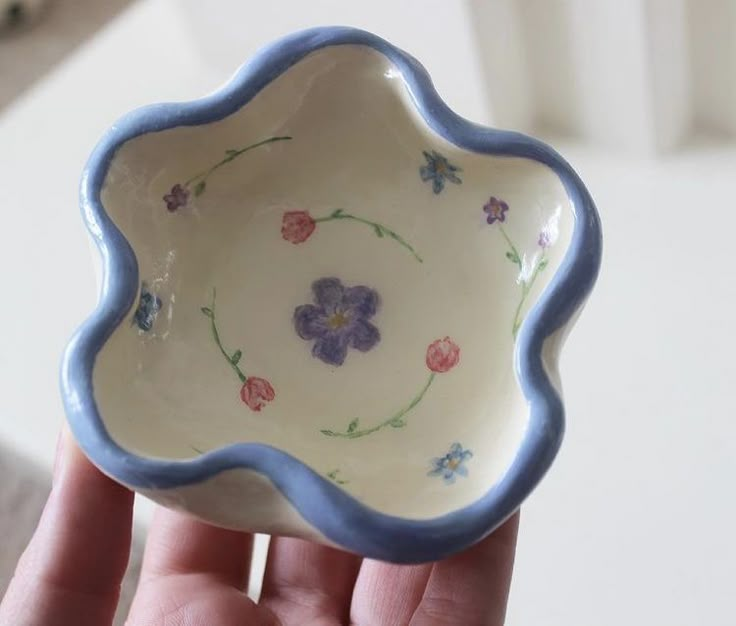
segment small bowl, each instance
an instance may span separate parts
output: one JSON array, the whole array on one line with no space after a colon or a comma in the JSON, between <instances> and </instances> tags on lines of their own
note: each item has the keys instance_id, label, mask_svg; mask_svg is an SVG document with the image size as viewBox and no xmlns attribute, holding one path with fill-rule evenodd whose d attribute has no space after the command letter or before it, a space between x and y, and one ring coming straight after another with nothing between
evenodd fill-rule
<instances>
[{"instance_id":1,"label":"small bowl","mask_svg":"<svg viewBox=\"0 0 736 626\"><path fill-rule=\"evenodd\" d=\"M441 101L424 69L414 59L371 33L331 26L293 34L260 51L221 91L191 103L153 105L130 113L113 126L91 156L80 187L83 215L104 259L100 304L70 342L63 359L62 388L68 419L82 449L103 473L158 502L223 527L307 538L385 561L420 562L442 558L477 542L511 515L547 471L561 443L564 419L556 362L565 332L593 286L600 264L601 238L598 216L589 194L569 165L548 146L521 134L479 127L457 116Z\"/></svg>"}]
</instances>

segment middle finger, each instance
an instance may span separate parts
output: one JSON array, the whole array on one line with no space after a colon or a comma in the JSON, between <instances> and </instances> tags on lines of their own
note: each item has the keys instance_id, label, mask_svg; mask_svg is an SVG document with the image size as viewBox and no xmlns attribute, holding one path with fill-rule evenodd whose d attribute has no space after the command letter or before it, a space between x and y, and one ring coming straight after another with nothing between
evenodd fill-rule
<instances>
[{"instance_id":1,"label":"middle finger","mask_svg":"<svg viewBox=\"0 0 736 626\"><path fill-rule=\"evenodd\" d=\"M219 528L207 524L187 515L163 508L158 508L148 535L141 572L141 583L145 583L154 578L183 574L197 573L213 576L221 583L243 590L247 584L250 565L253 538L251 534Z\"/></svg>"}]
</instances>

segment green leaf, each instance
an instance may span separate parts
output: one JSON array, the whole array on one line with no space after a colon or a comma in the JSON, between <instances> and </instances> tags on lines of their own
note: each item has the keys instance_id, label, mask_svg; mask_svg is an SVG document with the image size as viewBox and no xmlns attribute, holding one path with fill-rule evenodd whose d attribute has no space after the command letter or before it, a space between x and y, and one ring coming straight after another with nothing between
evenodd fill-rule
<instances>
[{"instance_id":1,"label":"green leaf","mask_svg":"<svg viewBox=\"0 0 736 626\"><path fill-rule=\"evenodd\" d=\"M201 307L201 312L207 316L208 317L212 318L213 316L213 311L208 307Z\"/></svg>"},{"instance_id":2,"label":"green leaf","mask_svg":"<svg viewBox=\"0 0 736 626\"><path fill-rule=\"evenodd\" d=\"M547 259L543 259L540 263L538 267L539 267L539 271L544 270L548 264L548 260Z\"/></svg>"},{"instance_id":3,"label":"green leaf","mask_svg":"<svg viewBox=\"0 0 736 626\"><path fill-rule=\"evenodd\" d=\"M205 191L206 187L206 182L203 180L196 184L194 188L194 192L195 198L199 196Z\"/></svg>"},{"instance_id":4,"label":"green leaf","mask_svg":"<svg viewBox=\"0 0 736 626\"><path fill-rule=\"evenodd\" d=\"M338 475L340 471L338 468L327 473L326 476L337 484L341 485L348 484L350 481L339 478Z\"/></svg>"},{"instance_id":5,"label":"green leaf","mask_svg":"<svg viewBox=\"0 0 736 626\"><path fill-rule=\"evenodd\" d=\"M226 155L230 156L234 156L238 154L238 150L233 149L229 149L225 151Z\"/></svg>"},{"instance_id":6,"label":"green leaf","mask_svg":"<svg viewBox=\"0 0 736 626\"><path fill-rule=\"evenodd\" d=\"M333 431L329 430L321 430L320 432L325 435L328 436L334 436L338 435Z\"/></svg>"},{"instance_id":7,"label":"green leaf","mask_svg":"<svg viewBox=\"0 0 736 626\"><path fill-rule=\"evenodd\" d=\"M382 238L384 235L382 230L380 226L376 225L374 225L374 229L376 234L379 238Z\"/></svg>"},{"instance_id":8,"label":"green leaf","mask_svg":"<svg viewBox=\"0 0 736 626\"><path fill-rule=\"evenodd\" d=\"M335 209L330 215L330 217L338 217L343 214L344 210L342 209Z\"/></svg>"},{"instance_id":9,"label":"green leaf","mask_svg":"<svg viewBox=\"0 0 736 626\"><path fill-rule=\"evenodd\" d=\"M403 417L399 417L394 419L389 422L389 425L394 428L400 428L406 426L406 422Z\"/></svg>"},{"instance_id":10,"label":"green leaf","mask_svg":"<svg viewBox=\"0 0 736 626\"><path fill-rule=\"evenodd\" d=\"M511 251L507 251L506 254L506 258L515 263L516 263L520 262L518 257L515 253Z\"/></svg>"},{"instance_id":11,"label":"green leaf","mask_svg":"<svg viewBox=\"0 0 736 626\"><path fill-rule=\"evenodd\" d=\"M231 361L233 365L236 365L240 360L242 356L242 351L239 349L232 354Z\"/></svg>"},{"instance_id":12,"label":"green leaf","mask_svg":"<svg viewBox=\"0 0 736 626\"><path fill-rule=\"evenodd\" d=\"M347 433L353 433L357 429L359 422L358 418L354 418L349 424L347 429Z\"/></svg>"}]
</instances>

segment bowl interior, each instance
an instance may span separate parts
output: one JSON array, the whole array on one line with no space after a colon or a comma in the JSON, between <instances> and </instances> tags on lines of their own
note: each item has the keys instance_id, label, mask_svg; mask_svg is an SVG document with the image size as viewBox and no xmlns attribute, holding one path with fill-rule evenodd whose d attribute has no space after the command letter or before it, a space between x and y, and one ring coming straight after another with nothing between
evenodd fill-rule
<instances>
[{"instance_id":1,"label":"bowl interior","mask_svg":"<svg viewBox=\"0 0 736 626\"><path fill-rule=\"evenodd\" d=\"M512 461L528 422L527 405L514 378L514 332L555 272L570 241L573 217L569 200L556 174L534 161L469 153L441 139L416 112L403 78L387 58L367 47L344 45L315 51L277 78L239 111L217 122L147 134L124 143L112 160L101 195L103 207L131 244L139 264L140 297L98 355L94 366L94 396L108 432L123 447L145 457L185 460L234 442L261 442L289 452L372 508L402 517L430 518L474 502L499 480Z\"/></svg>"}]
</instances>

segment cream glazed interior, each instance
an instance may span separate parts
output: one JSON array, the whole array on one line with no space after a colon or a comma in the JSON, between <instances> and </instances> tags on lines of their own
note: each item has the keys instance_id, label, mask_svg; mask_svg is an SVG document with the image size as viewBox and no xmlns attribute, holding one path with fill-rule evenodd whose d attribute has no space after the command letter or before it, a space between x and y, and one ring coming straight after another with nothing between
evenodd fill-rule
<instances>
[{"instance_id":1,"label":"cream glazed interior","mask_svg":"<svg viewBox=\"0 0 736 626\"><path fill-rule=\"evenodd\" d=\"M478 127L457 116L442 102L426 72L412 57L372 34L347 27L323 27L292 34L263 49L220 90L198 101L147 106L123 117L104 136L90 158L80 186L83 216L103 258L100 302L68 344L61 367L62 396L73 433L89 458L107 475L163 504L229 528L306 537L378 559L409 563L437 560L479 541L516 510L549 468L561 443L565 421L556 362L565 335L594 285L601 259L600 223L591 197L571 167L547 145L521 134Z\"/></svg>"},{"instance_id":2,"label":"cream glazed interior","mask_svg":"<svg viewBox=\"0 0 736 626\"><path fill-rule=\"evenodd\" d=\"M186 460L238 441L267 444L292 455L372 509L398 517L433 518L475 502L503 476L513 460L528 423L528 410L514 373L514 342L525 316L556 271L569 242L573 224L570 201L557 175L544 165L523 158L480 155L456 147L433 132L416 112L401 74L385 56L367 47L343 45L315 51L274 80L244 107L218 122L145 134L122 145L111 162L101 194L103 207L135 251L141 287L136 303L96 357L93 394L109 435L123 448L143 457Z\"/></svg>"}]
</instances>

